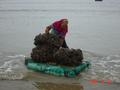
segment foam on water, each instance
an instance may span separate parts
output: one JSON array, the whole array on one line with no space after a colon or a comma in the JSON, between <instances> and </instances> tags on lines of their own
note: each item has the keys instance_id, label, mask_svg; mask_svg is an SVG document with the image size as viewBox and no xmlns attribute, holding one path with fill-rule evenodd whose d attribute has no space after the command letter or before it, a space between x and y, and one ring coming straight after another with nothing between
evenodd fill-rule
<instances>
[{"instance_id":1,"label":"foam on water","mask_svg":"<svg viewBox=\"0 0 120 90\"><path fill-rule=\"evenodd\" d=\"M116 55L104 56L96 56L98 55L94 56L96 55L93 56L92 54L88 56L91 56L89 57L88 57L91 63L91 65L90 69L86 72L85 72L81 74L85 77L82 78L89 79L95 79L99 81L104 80L104 81L111 80L111 82L116 83L120 83L120 55Z\"/></svg>"},{"instance_id":2,"label":"foam on water","mask_svg":"<svg viewBox=\"0 0 120 90\"><path fill-rule=\"evenodd\" d=\"M111 82L116 83L120 83L120 55L115 55L103 56L97 55L93 53L89 52L84 52L84 57L89 60L90 60L91 64L90 68L86 71L81 73L82 77L83 78L88 80L93 79L95 79L99 81L104 80L104 81L111 80ZM1 53L0 58L3 64L1 65L0 66L0 79L5 79L9 80L22 79L27 75L28 71L24 64L24 62L25 56L23 55L5 55Z\"/></svg>"},{"instance_id":3,"label":"foam on water","mask_svg":"<svg viewBox=\"0 0 120 90\"><path fill-rule=\"evenodd\" d=\"M23 77L24 77L27 70L25 66L24 65L24 57L26 56L22 55L12 55L14 56L4 56L4 59L6 57L7 60L3 63L4 64L0 66L0 79L7 79L11 80L12 78L12 80L19 79L23 79Z\"/></svg>"}]
</instances>

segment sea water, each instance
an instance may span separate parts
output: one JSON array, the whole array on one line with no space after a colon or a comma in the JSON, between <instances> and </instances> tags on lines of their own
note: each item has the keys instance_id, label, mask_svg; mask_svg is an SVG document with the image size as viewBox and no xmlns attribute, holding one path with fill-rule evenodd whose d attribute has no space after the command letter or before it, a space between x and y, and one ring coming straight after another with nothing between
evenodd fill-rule
<instances>
[{"instance_id":1,"label":"sea water","mask_svg":"<svg viewBox=\"0 0 120 90\"><path fill-rule=\"evenodd\" d=\"M49 25L54 22L52 21L58 20L62 18L68 18L69 22L69 30L67 35L66 38L67 43L70 48L79 48L83 50L84 54L84 58L90 60L91 64L91 66L89 70L81 74L86 80L90 79L103 80L101 79L108 80L108 78L112 82L120 83L120 40L119 42L120 36L120 19L120 1L118 0L104 0L101 2L96 2L93 0L19 0L0 0L0 79L20 79L24 78L24 77L28 71L24 65L24 60L25 56L29 56L33 47L34 47L33 42L35 36L40 33L43 33L47 25Z\"/></svg>"}]
</instances>

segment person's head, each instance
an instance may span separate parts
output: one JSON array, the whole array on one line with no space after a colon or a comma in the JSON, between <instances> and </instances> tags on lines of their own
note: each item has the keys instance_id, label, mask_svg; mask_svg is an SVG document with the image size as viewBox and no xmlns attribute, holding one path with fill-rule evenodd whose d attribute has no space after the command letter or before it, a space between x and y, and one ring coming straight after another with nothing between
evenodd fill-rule
<instances>
[{"instance_id":1,"label":"person's head","mask_svg":"<svg viewBox=\"0 0 120 90\"><path fill-rule=\"evenodd\" d=\"M67 26L68 24L68 19L63 19L61 20L62 22L61 27L63 28Z\"/></svg>"}]
</instances>

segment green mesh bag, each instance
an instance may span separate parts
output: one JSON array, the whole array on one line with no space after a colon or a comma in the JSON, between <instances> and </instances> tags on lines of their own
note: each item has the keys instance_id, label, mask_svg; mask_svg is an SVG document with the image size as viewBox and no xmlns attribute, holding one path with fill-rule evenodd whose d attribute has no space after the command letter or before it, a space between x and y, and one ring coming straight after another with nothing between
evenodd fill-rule
<instances>
[{"instance_id":1,"label":"green mesh bag","mask_svg":"<svg viewBox=\"0 0 120 90\"><path fill-rule=\"evenodd\" d=\"M53 64L39 63L34 62L31 58L25 58L25 64L27 67L27 68L35 71L42 72L48 74L59 76L71 77L75 77L76 76L82 71L89 67L90 64L89 61L85 61L81 64L79 66L73 67L62 66L58 66Z\"/></svg>"}]
</instances>

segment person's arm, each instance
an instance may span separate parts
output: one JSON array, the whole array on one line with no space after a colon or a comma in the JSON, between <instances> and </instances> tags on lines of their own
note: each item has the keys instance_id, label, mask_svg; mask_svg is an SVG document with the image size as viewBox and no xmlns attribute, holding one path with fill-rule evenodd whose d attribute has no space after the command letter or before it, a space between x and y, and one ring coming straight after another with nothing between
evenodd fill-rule
<instances>
[{"instance_id":1,"label":"person's arm","mask_svg":"<svg viewBox=\"0 0 120 90\"><path fill-rule=\"evenodd\" d=\"M50 25L46 27L45 32L45 33L49 33L49 32L52 27L52 25Z\"/></svg>"}]
</instances>

